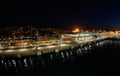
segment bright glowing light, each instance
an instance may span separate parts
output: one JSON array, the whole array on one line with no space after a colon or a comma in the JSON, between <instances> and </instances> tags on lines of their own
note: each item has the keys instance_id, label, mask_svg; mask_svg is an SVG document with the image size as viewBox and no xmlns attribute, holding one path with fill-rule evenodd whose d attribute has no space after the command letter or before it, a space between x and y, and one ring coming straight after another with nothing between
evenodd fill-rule
<instances>
[{"instance_id":1,"label":"bright glowing light","mask_svg":"<svg viewBox=\"0 0 120 76\"><path fill-rule=\"evenodd\" d=\"M119 31L114 32L117 34L118 32Z\"/></svg>"},{"instance_id":2,"label":"bright glowing light","mask_svg":"<svg viewBox=\"0 0 120 76\"><path fill-rule=\"evenodd\" d=\"M39 50L43 49L43 47L38 47L38 51Z\"/></svg>"},{"instance_id":3,"label":"bright glowing light","mask_svg":"<svg viewBox=\"0 0 120 76\"><path fill-rule=\"evenodd\" d=\"M17 50L22 52L24 51L27 51L29 49L21 49Z\"/></svg>"},{"instance_id":4,"label":"bright glowing light","mask_svg":"<svg viewBox=\"0 0 120 76\"><path fill-rule=\"evenodd\" d=\"M61 46L68 46L68 44L61 44Z\"/></svg>"},{"instance_id":5,"label":"bright glowing light","mask_svg":"<svg viewBox=\"0 0 120 76\"><path fill-rule=\"evenodd\" d=\"M47 48L53 48L57 46L55 46L47 46Z\"/></svg>"},{"instance_id":6,"label":"bright glowing light","mask_svg":"<svg viewBox=\"0 0 120 76\"><path fill-rule=\"evenodd\" d=\"M4 52L14 52L14 50L7 50Z\"/></svg>"},{"instance_id":7,"label":"bright glowing light","mask_svg":"<svg viewBox=\"0 0 120 76\"><path fill-rule=\"evenodd\" d=\"M74 33L80 32L79 28L77 28L72 31Z\"/></svg>"},{"instance_id":8,"label":"bright glowing light","mask_svg":"<svg viewBox=\"0 0 120 76\"><path fill-rule=\"evenodd\" d=\"M24 45L28 44L26 43L25 41Z\"/></svg>"}]
</instances>

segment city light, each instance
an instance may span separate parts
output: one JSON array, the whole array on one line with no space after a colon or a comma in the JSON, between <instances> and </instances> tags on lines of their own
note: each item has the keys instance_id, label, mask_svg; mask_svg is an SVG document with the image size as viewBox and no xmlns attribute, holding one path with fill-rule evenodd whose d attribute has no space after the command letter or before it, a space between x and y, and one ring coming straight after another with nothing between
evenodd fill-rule
<instances>
[{"instance_id":1,"label":"city light","mask_svg":"<svg viewBox=\"0 0 120 76\"><path fill-rule=\"evenodd\" d=\"M80 32L79 28L74 29L73 31L71 32L76 33Z\"/></svg>"}]
</instances>

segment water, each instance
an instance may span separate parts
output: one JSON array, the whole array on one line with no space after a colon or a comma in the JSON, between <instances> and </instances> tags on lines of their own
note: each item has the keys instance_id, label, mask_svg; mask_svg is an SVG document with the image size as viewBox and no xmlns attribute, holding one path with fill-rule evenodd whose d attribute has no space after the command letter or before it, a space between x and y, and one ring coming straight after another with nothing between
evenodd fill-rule
<instances>
[{"instance_id":1,"label":"water","mask_svg":"<svg viewBox=\"0 0 120 76\"><path fill-rule=\"evenodd\" d=\"M1 57L0 62L1 71L5 71L5 72L9 71L12 73L17 75L18 76L24 75L29 76L94 76L109 75L113 75L115 76L119 74L120 64L120 41L102 41L102 42L95 44L91 45L87 45L84 47L80 48L76 48L72 50L67 51L63 51L56 54L57 53L52 53L43 55L41 56L36 56L24 57L18 58L14 57L7 59L9 58L5 58ZM7 67L7 71L6 69Z\"/></svg>"}]
</instances>

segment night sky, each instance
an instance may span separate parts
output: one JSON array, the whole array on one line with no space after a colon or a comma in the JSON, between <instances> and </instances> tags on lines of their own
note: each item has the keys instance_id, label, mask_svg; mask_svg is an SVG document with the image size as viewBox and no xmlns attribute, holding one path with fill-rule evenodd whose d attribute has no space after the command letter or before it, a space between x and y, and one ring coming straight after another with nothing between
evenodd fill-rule
<instances>
[{"instance_id":1,"label":"night sky","mask_svg":"<svg viewBox=\"0 0 120 76\"><path fill-rule=\"evenodd\" d=\"M77 25L82 27L95 28L103 27L104 28L111 28L115 27L116 28L120 27L120 4L119 0L112 0L114 1L108 0L81 0L77 1L77 2L73 0L74 1L60 1L62 2L56 1L44 1L44 2L40 0L38 1L32 0L34 1L28 0L25 1L17 0L16 1L12 3L13 2L4 2L3 6L2 4L1 6L0 23L1 27L3 25L33 25L50 26L63 26L61 27L68 26L72 26Z\"/></svg>"}]
</instances>

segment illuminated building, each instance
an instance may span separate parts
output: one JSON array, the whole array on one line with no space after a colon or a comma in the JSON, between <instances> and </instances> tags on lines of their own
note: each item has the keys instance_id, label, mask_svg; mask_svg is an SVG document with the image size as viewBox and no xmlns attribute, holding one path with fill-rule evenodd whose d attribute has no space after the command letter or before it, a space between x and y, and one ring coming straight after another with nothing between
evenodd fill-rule
<instances>
[{"instance_id":1,"label":"illuminated building","mask_svg":"<svg viewBox=\"0 0 120 76\"><path fill-rule=\"evenodd\" d=\"M69 40L76 41L89 40L97 38L101 35L89 32L81 32L83 33L70 34L64 34L64 36L63 41L64 39Z\"/></svg>"}]
</instances>

